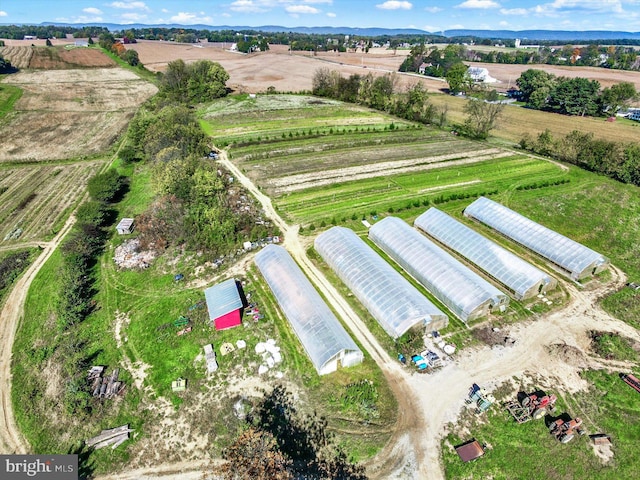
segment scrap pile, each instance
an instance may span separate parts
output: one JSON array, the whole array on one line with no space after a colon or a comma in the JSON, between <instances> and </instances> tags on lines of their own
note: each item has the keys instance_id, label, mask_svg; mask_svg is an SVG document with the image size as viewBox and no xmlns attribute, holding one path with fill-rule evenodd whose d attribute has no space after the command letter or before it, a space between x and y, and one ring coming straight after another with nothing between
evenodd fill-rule
<instances>
[{"instance_id":1,"label":"scrap pile","mask_svg":"<svg viewBox=\"0 0 640 480\"><path fill-rule=\"evenodd\" d=\"M134 269L146 269L156 257L157 253L152 250L140 251L140 240L136 238L126 241L115 249L114 260L117 266L121 268Z\"/></svg>"},{"instance_id":2,"label":"scrap pile","mask_svg":"<svg viewBox=\"0 0 640 480\"><path fill-rule=\"evenodd\" d=\"M264 363L259 366L258 373L261 374L265 373L283 360L280 351L280 347L277 346L274 339L268 339L267 342L259 342L255 348L256 353L261 354L263 359Z\"/></svg>"},{"instance_id":3,"label":"scrap pile","mask_svg":"<svg viewBox=\"0 0 640 480\"><path fill-rule=\"evenodd\" d=\"M112 445L112 449L114 449L124 442L129 438L129 433L133 431L128 424L111 429L102 430L100 434L86 441L86 445L92 447L96 450L105 446Z\"/></svg>"},{"instance_id":4,"label":"scrap pile","mask_svg":"<svg viewBox=\"0 0 640 480\"><path fill-rule=\"evenodd\" d=\"M92 366L88 373L88 380L91 385L92 397L105 398L110 399L117 395L121 394L125 388L124 382L118 381L119 369L115 368L110 376L103 376L105 370L105 366Z\"/></svg>"}]
</instances>

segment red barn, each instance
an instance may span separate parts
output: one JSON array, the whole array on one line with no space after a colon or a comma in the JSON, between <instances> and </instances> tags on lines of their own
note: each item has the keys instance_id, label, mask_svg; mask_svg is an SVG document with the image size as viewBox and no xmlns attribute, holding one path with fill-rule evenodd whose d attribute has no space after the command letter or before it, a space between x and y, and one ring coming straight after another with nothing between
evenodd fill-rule
<instances>
[{"instance_id":1,"label":"red barn","mask_svg":"<svg viewBox=\"0 0 640 480\"><path fill-rule=\"evenodd\" d=\"M233 327L241 324L243 311L247 304L241 284L234 279L230 279L215 285L205 290L205 297L210 319L214 324L217 331Z\"/></svg>"}]
</instances>

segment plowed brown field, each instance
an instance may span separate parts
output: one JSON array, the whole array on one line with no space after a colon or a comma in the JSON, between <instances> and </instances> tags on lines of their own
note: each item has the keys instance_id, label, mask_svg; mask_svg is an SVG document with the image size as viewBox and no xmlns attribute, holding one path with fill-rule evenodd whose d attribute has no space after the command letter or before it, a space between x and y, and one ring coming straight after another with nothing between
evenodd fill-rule
<instances>
[{"instance_id":1,"label":"plowed brown field","mask_svg":"<svg viewBox=\"0 0 640 480\"><path fill-rule=\"evenodd\" d=\"M109 67L115 67L116 63L101 51L97 49L82 47L68 46L64 47L16 46L8 46L0 48L0 54L9 61L16 67L20 69L69 69L78 68Z\"/></svg>"}]
</instances>

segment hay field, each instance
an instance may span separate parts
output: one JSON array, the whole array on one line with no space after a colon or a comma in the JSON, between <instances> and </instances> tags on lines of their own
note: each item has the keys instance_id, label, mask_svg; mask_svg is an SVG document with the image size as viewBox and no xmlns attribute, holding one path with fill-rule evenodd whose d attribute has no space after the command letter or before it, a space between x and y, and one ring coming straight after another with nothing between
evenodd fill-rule
<instances>
[{"instance_id":1,"label":"hay field","mask_svg":"<svg viewBox=\"0 0 640 480\"><path fill-rule=\"evenodd\" d=\"M155 86L142 80L129 71L116 68L97 68L76 70L43 70L22 72L4 77L3 82L19 87L25 92L15 106L15 110L0 123L0 135L3 139L3 148L0 152L0 162L23 161L38 161L80 158L99 154L107 150L124 130L140 104L157 91Z\"/></svg>"}]
</instances>

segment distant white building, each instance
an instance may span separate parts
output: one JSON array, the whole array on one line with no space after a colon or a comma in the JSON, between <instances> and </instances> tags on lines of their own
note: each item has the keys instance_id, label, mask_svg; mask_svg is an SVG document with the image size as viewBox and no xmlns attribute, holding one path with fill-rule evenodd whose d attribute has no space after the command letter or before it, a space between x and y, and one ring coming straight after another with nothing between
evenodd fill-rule
<instances>
[{"instance_id":1,"label":"distant white building","mask_svg":"<svg viewBox=\"0 0 640 480\"><path fill-rule=\"evenodd\" d=\"M490 76L488 69L480 67L469 67L467 72L470 77L474 82L483 83L497 83L498 80Z\"/></svg>"}]
</instances>

